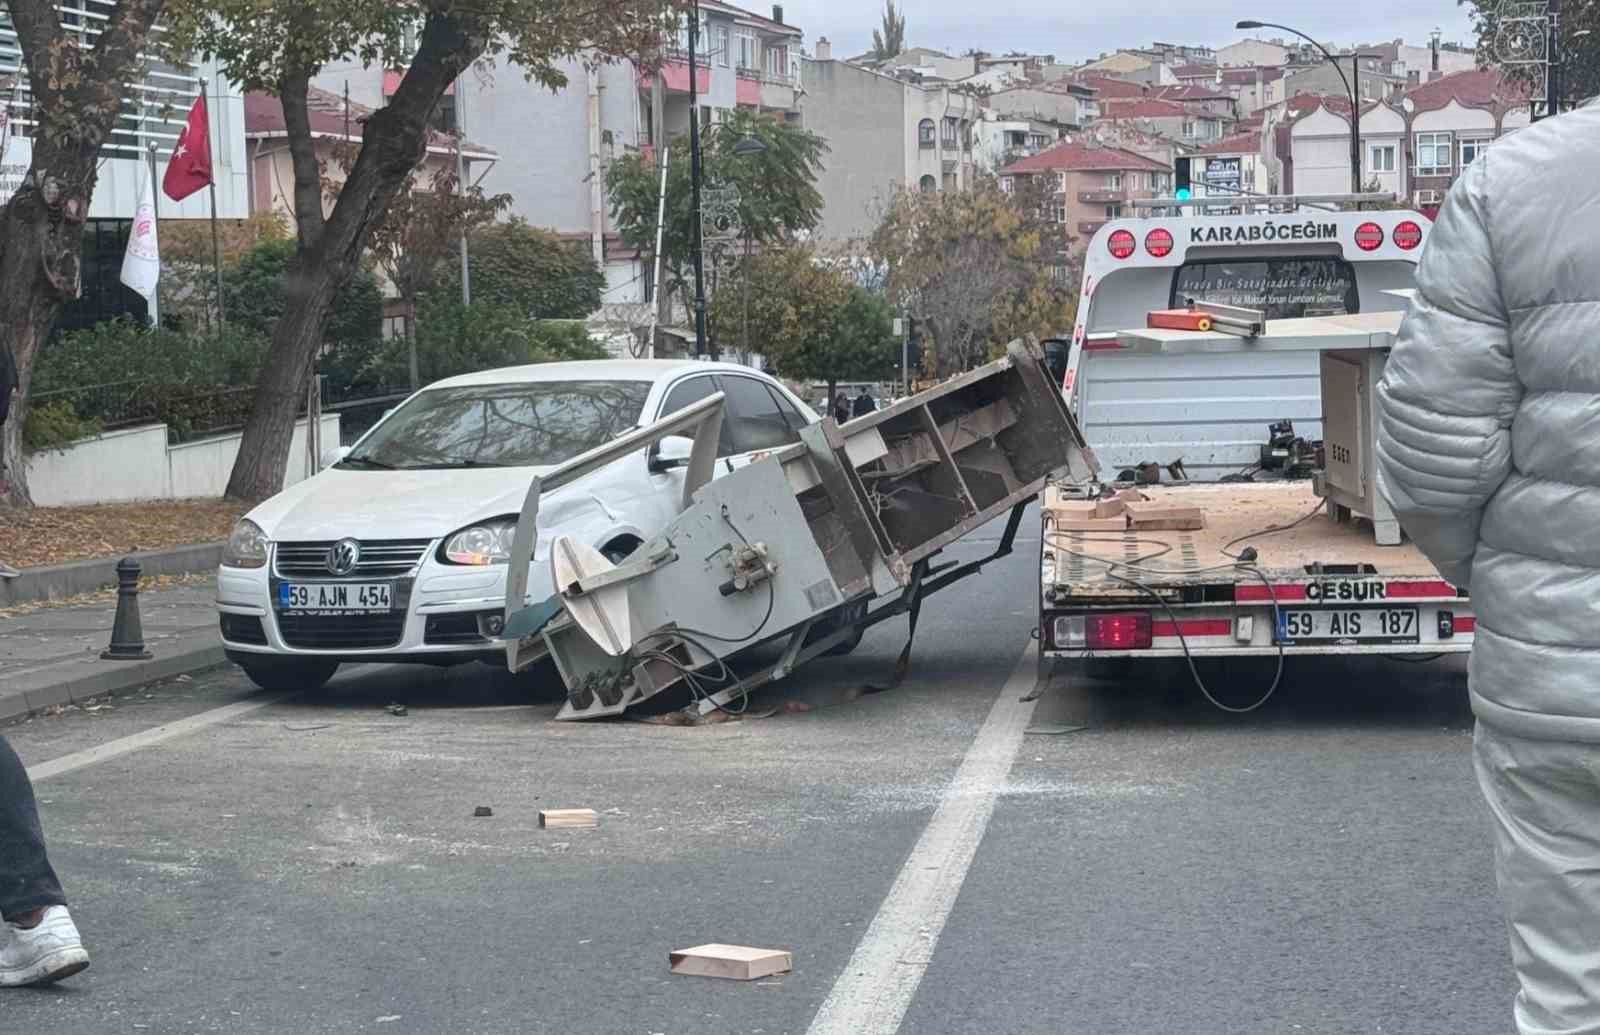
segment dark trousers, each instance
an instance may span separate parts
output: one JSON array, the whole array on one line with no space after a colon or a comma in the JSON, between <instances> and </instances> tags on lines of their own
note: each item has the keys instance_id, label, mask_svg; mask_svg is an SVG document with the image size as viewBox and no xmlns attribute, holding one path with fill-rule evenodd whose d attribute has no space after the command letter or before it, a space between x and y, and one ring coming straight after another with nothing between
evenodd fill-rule
<instances>
[{"instance_id":1,"label":"dark trousers","mask_svg":"<svg viewBox=\"0 0 1600 1035\"><path fill-rule=\"evenodd\" d=\"M47 858L43 836L31 783L21 761L4 737L0 735L0 915L8 918L40 908L66 904L61 886Z\"/></svg>"}]
</instances>

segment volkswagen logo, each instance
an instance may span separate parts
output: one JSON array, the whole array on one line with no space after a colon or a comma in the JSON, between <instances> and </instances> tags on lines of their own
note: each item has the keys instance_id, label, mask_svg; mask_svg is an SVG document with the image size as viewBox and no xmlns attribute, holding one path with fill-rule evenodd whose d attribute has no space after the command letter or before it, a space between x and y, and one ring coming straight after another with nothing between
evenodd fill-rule
<instances>
[{"instance_id":1,"label":"volkswagen logo","mask_svg":"<svg viewBox=\"0 0 1600 1035\"><path fill-rule=\"evenodd\" d=\"M360 557L360 546L357 540L347 538L339 541L329 548L326 559L326 566L329 572L336 576L347 576L355 569Z\"/></svg>"}]
</instances>

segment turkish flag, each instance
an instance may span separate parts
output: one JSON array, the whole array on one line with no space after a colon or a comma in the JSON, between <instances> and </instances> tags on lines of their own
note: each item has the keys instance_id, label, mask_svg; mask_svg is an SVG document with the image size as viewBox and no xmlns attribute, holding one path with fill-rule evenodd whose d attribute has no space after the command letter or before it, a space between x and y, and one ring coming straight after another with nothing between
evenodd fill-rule
<instances>
[{"instance_id":1,"label":"turkish flag","mask_svg":"<svg viewBox=\"0 0 1600 1035\"><path fill-rule=\"evenodd\" d=\"M213 171L208 126L208 115L204 96L197 98L188 116L186 124L172 153L162 184L163 192L174 201L179 201L213 182Z\"/></svg>"}]
</instances>

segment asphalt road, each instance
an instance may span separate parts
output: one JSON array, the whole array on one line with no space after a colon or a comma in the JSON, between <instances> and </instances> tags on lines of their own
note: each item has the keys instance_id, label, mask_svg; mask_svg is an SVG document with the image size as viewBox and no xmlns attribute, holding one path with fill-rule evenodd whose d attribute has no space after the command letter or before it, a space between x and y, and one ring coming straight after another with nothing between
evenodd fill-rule
<instances>
[{"instance_id":1,"label":"asphalt road","mask_svg":"<svg viewBox=\"0 0 1600 1035\"><path fill-rule=\"evenodd\" d=\"M1336 662L1293 668L1274 702L1243 719L1211 710L1171 668L1112 685L1056 670L1031 715L1014 699L1035 677L1027 657L1037 543L926 605L911 679L896 691L860 697L861 684L888 676L904 624L876 628L853 656L814 663L758 701L805 700L813 711L691 729L625 721L569 726L490 669L349 669L322 696L293 698L45 779L37 785L51 850L94 958L91 970L51 990L8 992L0 1003L0 1032L87 1035L105 1032L804 1033L855 972L881 962L905 1000L889 1012L903 1032L1480 1033L1507 1031L1513 982L1494 899L1487 822L1471 779L1463 667ZM31 766L231 704L260 701L238 672L222 671L115 699L112 709L41 718L3 731ZM708 941L792 949L794 973L749 984L669 975L667 952ZM539 830L537 810L588 806L602 813L597 830ZM1021 722L1079 732L1018 735Z\"/></svg>"}]
</instances>

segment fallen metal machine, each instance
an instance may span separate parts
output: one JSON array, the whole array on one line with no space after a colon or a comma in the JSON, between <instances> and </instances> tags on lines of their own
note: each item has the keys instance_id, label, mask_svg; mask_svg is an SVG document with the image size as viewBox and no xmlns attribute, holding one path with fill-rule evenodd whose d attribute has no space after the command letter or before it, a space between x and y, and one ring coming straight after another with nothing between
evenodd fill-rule
<instances>
[{"instance_id":1,"label":"fallen metal machine","mask_svg":"<svg viewBox=\"0 0 1600 1035\"><path fill-rule=\"evenodd\" d=\"M572 460L531 484L519 518L510 564L504 635L509 668L520 672L549 654L568 692L558 719L616 715L673 687L690 686L701 713L728 706L761 684L781 678L808 660L856 641L867 627L905 613L913 635L921 600L1010 552L1024 508L1052 477L1095 478L1095 461L1036 347L1015 341L1004 358L841 426L829 418L800 431L800 440L720 477L711 478L722 417L720 393ZM682 512L666 529L615 565L586 543L558 536L548 549L557 592L546 601L526 600L528 566L533 556L540 496L642 449L664 453L687 454ZM975 561L933 563L941 550L1009 510L1011 515L995 551ZM776 661L737 675L727 660L752 646L782 644ZM909 637L895 674L904 675L911 645Z\"/></svg>"}]
</instances>

